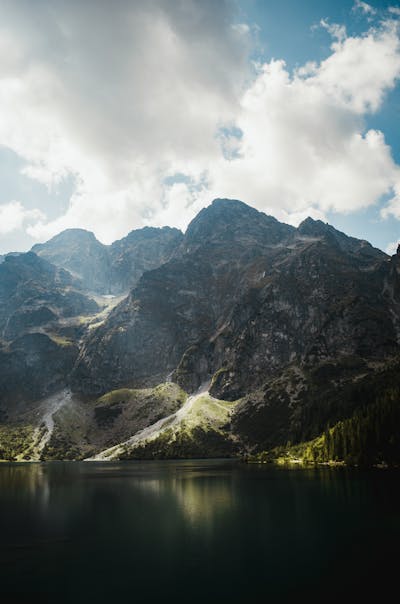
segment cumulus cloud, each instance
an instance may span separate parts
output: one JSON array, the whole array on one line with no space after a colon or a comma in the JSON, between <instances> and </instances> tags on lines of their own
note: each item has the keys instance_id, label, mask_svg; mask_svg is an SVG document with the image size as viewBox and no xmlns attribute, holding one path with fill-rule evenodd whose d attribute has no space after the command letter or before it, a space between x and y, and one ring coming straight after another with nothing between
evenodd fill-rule
<instances>
[{"instance_id":1,"label":"cumulus cloud","mask_svg":"<svg viewBox=\"0 0 400 604\"><path fill-rule=\"evenodd\" d=\"M66 176L74 176L76 187L66 212L50 222L43 217L28 225L28 233L40 240L73 225L92 229L105 243L124 235L128 230L147 224L184 226L213 197L236 197L293 224L308 215L323 219L327 211L350 212L377 203L385 194L392 198L384 212L397 216L400 173L382 132L365 128L365 117L379 110L388 91L394 87L400 74L400 48L398 27L394 17L359 36L349 36L340 24L320 23L332 37L331 53L324 61L308 63L292 73L281 59L250 66L251 29L236 20L233 3L208 0L140 1L67 0L1 1L2 17L0 28L0 141L27 161L24 173L55 190Z\"/></svg>"},{"instance_id":2,"label":"cumulus cloud","mask_svg":"<svg viewBox=\"0 0 400 604\"><path fill-rule=\"evenodd\" d=\"M5 235L17 230L32 223L35 223L43 217L42 213L38 209L30 210L26 210L20 201L12 201L0 205L0 234Z\"/></svg>"},{"instance_id":3,"label":"cumulus cloud","mask_svg":"<svg viewBox=\"0 0 400 604\"><path fill-rule=\"evenodd\" d=\"M400 72L400 51L397 30L390 25L361 36L335 40L332 45L332 54L319 64L308 64L291 75L283 61L272 61L259 67L258 76L242 98L241 109L236 122L242 133L236 159L229 162L221 160L210 169L211 181L215 192L223 190L228 195L255 201L256 205L280 217L303 216L305 212L351 212L371 205L397 188L400 183L400 172L392 157L390 148L385 142L382 132L364 129L364 115L379 109L386 91L394 86Z\"/></svg>"},{"instance_id":4,"label":"cumulus cloud","mask_svg":"<svg viewBox=\"0 0 400 604\"><path fill-rule=\"evenodd\" d=\"M204 168L198 167L219 155L219 145L214 135L221 122L233 118L248 73L249 27L234 22L232 3L201 0L166 2L158 0L148 2L117 0L112 3L101 0L67 1L60 0L14 1L0 0L2 22L0 26L0 143L12 149L29 162L24 173L54 188L68 173L75 176L77 184L68 212L47 229L45 222L30 231L40 236L59 227L83 225L95 228L103 238L110 239L131 226L142 224L163 209L162 181L177 170L190 172L192 178L198 178Z\"/></svg>"}]
</instances>

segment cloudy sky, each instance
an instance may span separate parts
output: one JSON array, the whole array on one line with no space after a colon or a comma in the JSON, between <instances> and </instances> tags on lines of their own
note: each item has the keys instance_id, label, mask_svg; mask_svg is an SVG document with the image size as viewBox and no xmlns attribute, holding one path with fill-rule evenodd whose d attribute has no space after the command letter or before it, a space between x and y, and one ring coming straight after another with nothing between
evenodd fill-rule
<instances>
[{"instance_id":1,"label":"cloudy sky","mask_svg":"<svg viewBox=\"0 0 400 604\"><path fill-rule=\"evenodd\" d=\"M310 214L391 252L400 235L400 4L393 2L339 0L104 0L0 0L0 252L26 249L68 227L80 227L92 230L106 244L143 225L185 227L195 214L217 196L239 199L294 225Z\"/></svg>"}]
</instances>

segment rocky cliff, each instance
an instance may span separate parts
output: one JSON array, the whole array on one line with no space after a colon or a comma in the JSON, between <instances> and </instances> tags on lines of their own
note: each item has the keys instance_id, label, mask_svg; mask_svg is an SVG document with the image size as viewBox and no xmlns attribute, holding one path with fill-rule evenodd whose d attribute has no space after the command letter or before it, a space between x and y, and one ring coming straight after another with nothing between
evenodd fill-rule
<instances>
[{"instance_id":1,"label":"rocky cliff","mask_svg":"<svg viewBox=\"0 0 400 604\"><path fill-rule=\"evenodd\" d=\"M17 256L8 255L0 265L0 337L6 340L11 340L33 329L38 328L60 317L70 317L82 314L88 314L98 311L98 306L94 300L86 296L82 291L81 282L73 277L68 271L60 269L31 252Z\"/></svg>"},{"instance_id":2,"label":"rocky cliff","mask_svg":"<svg viewBox=\"0 0 400 604\"><path fill-rule=\"evenodd\" d=\"M73 441L74 455L100 454L101 444L111 447L108 457L209 455L259 452L316 438L330 425L352 417L367 406L376 404L385 369L398 358L400 337L400 255L389 257L367 242L349 237L323 222L308 218L296 229L235 200L217 199L191 222L184 236L174 229L142 229L107 248L107 263L95 254L93 275L107 274L107 287L119 292L132 283L131 293L111 310L70 338L71 350L65 351L65 369L55 361L54 376L64 374L63 385L73 389L75 421L86 426ZM146 417L140 424L131 424L132 435L124 434L124 445L113 418L113 407L103 407L109 392L151 392L161 383L175 384L188 398L175 406L161 405L166 421L144 411L146 406L133 394L129 403L118 399L118 416L123 417L125 403L132 417ZM75 276L56 271L51 279L78 279L88 288L86 275L72 268L70 254L68 263ZM56 435L71 433L64 419ZM105 412L110 417L100 430L97 421ZM53 257L54 263L66 264L68 245L61 259ZM18 380L17 373L8 372L8 384ZM31 321L49 321L52 317L44 315ZM149 409L159 405L152 397ZM79 439L87 444L79 448Z\"/></svg>"},{"instance_id":3,"label":"rocky cliff","mask_svg":"<svg viewBox=\"0 0 400 604\"><path fill-rule=\"evenodd\" d=\"M394 309L398 294L391 291L389 283L397 281L387 256L367 243L347 237L328 226L308 219L297 230L236 201L216 200L189 225L183 241L171 260L156 270L145 273L137 286L83 345L74 375L74 387L84 392L100 394L110 387L158 381L173 371L173 379L191 393L205 380L212 379L211 393L229 400L235 400L255 389L291 363L306 363L352 355L369 358L383 358L398 352L397 331Z\"/></svg>"}]
</instances>

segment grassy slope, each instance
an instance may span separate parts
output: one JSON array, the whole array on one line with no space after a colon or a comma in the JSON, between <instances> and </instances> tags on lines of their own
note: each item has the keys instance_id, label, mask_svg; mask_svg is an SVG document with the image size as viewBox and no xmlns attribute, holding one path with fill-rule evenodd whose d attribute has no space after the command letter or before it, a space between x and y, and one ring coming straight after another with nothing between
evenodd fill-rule
<instances>
[{"instance_id":1,"label":"grassy slope","mask_svg":"<svg viewBox=\"0 0 400 604\"><path fill-rule=\"evenodd\" d=\"M206 393L196 399L186 415L175 425L163 429L155 438L151 438L133 446L126 446L119 455L119 459L147 459L213 457L228 457L236 454L238 450L237 446L230 433L230 417L235 404L230 402L215 399Z\"/></svg>"},{"instance_id":2,"label":"grassy slope","mask_svg":"<svg viewBox=\"0 0 400 604\"><path fill-rule=\"evenodd\" d=\"M33 452L34 444L34 440L35 426L28 424L20 424L8 425L0 425L0 461L19 461L29 459Z\"/></svg>"},{"instance_id":3,"label":"grassy slope","mask_svg":"<svg viewBox=\"0 0 400 604\"><path fill-rule=\"evenodd\" d=\"M55 428L51 439L43 454L44 459L82 459L93 455L106 448L111 447L127 439L138 431L178 410L184 403L187 397L186 393L175 384L165 383L154 388L142 389L121 389L112 391L104 395L95 401L83 403L78 401L62 409L54 416Z\"/></svg>"},{"instance_id":4,"label":"grassy slope","mask_svg":"<svg viewBox=\"0 0 400 604\"><path fill-rule=\"evenodd\" d=\"M16 413L11 423L0 424L0 461L45 460L67 460L82 459L113 445L124 441L137 431L178 410L187 399L186 393L175 384L169 383L152 388L135 390L131 389L122 389L110 392L94 401L82 401L74 397L53 414L54 428L49 440L41 452L38 445L46 430L43 419L46 409L37 403L32 403L27 411L25 407L20 414Z\"/></svg>"}]
</instances>

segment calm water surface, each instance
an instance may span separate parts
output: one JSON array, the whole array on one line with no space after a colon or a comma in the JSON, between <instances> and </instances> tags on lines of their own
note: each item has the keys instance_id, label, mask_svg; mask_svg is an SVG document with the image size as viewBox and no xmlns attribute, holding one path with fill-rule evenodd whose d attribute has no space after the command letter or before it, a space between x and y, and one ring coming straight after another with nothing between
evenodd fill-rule
<instances>
[{"instance_id":1,"label":"calm water surface","mask_svg":"<svg viewBox=\"0 0 400 604\"><path fill-rule=\"evenodd\" d=\"M39 601L45 604L83 603L200 602L208 603L235 602L358 602L367 593L371 600L386 602L389 588L398 584L400 536L399 474L390 471L288 470L226 462L189 462L103 463L0 464L0 600L2 604L24 604Z\"/></svg>"}]
</instances>

